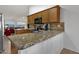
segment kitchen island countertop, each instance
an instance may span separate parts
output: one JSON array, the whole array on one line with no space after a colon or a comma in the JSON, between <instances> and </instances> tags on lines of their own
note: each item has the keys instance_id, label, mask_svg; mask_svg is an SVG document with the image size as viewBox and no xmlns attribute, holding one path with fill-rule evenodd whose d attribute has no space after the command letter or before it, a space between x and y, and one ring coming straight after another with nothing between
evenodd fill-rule
<instances>
[{"instance_id":1,"label":"kitchen island countertop","mask_svg":"<svg viewBox=\"0 0 79 59\"><path fill-rule=\"evenodd\" d=\"M14 43L14 44L18 50L21 50L29 47L36 44L46 40L49 38L53 37L58 34L64 31L60 30L49 30L47 31L40 31L42 32L33 33L21 34L9 36L8 37L11 42Z\"/></svg>"}]
</instances>

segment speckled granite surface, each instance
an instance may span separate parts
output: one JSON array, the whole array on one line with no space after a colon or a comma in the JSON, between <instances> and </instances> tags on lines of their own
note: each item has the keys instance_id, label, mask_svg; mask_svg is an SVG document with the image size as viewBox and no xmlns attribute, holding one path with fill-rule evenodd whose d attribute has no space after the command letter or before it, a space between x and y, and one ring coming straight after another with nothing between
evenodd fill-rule
<instances>
[{"instance_id":1,"label":"speckled granite surface","mask_svg":"<svg viewBox=\"0 0 79 59\"><path fill-rule=\"evenodd\" d=\"M19 50L24 49L33 45L41 42L47 40L47 39L52 37L64 31L60 30L52 30L50 31L43 31L36 33L30 33L17 35L9 36L8 37L15 45Z\"/></svg>"}]
</instances>

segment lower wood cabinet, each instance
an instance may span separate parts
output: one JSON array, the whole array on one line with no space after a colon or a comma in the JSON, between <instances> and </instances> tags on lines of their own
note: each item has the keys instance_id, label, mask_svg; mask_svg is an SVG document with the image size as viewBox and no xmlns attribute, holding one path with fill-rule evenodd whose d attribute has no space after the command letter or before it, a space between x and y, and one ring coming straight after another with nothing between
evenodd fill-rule
<instances>
[{"instance_id":1,"label":"lower wood cabinet","mask_svg":"<svg viewBox=\"0 0 79 59\"><path fill-rule=\"evenodd\" d=\"M18 54L18 50L15 45L11 42L11 54Z\"/></svg>"},{"instance_id":2,"label":"lower wood cabinet","mask_svg":"<svg viewBox=\"0 0 79 59\"><path fill-rule=\"evenodd\" d=\"M19 30L15 30L15 34L21 34L28 33L32 33L32 31L27 29L21 29Z\"/></svg>"}]
</instances>

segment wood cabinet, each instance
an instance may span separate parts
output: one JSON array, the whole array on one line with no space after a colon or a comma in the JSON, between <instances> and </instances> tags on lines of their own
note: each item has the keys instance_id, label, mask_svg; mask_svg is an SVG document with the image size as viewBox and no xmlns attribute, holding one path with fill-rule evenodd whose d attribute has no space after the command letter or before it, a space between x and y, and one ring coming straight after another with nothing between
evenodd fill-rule
<instances>
[{"instance_id":1,"label":"wood cabinet","mask_svg":"<svg viewBox=\"0 0 79 59\"><path fill-rule=\"evenodd\" d=\"M29 25L31 23L33 23L33 21L32 16L28 16L28 21Z\"/></svg>"},{"instance_id":2,"label":"wood cabinet","mask_svg":"<svg viewBox=\"0 0 79 59\"><path fill-rule=\"evenodd\" d=\"M33 15L35 15L35 18L40 17L42 17L41 12L39 12Z\"/></svg>"},{"instance_id":3,"label":"wood cabinet","mask_svg":"<svg viewBox=\"0 0 79 59\"><path fill-rule=\"evenodd\" d=\"M59 9L60 11L59 7L55 7L57 8L53 8L49 9L49 21L52 22L59 22L60 20L60 16Z\"/></svg>"},{"instance_id":4,"label":"wood cabinet","mask_svg":"<svg viewBox=\"0 0 79 59\"><path fill-rule=\"evenodd\" d=\"M34 19L38 17L41 17L41 13L40 12L29 16L28 17L28 24L34 24Z\"/></svg>"},{"instance_id":5,"label":"wood cabinet","mask_svg":"<svg viewBox=\"0 0 79 59\"><path fill-rule=\"evenodd\" d=\"M32 15L28 16L28 24L33 24L34 22L34 20L36 16L35 15Z\"/></svg>"},{"instance_id":6,"label":"wood cabinet","mask_svg":"<svg viewBox=\"0 0 79 59\"><path fill-rule=\"evenodd\" d=\"M13 43L12 41L11 43L11 54L18 54L18 48L16 48L16 47Z\"/></svg>"},{"instance_id":7,"label":"wood cabinet","mask_svg":"<svg viewBox=\"0 0 79 59\"><path fill-rule=\"evenodd\" d=\"M28 24L33 23L34 25L34 19L38 17L42 17L42 23L55 22L60 22L60 8L57 4L57 6L44 10L34 14L28 16Z\"/></svg>"},{"instance_id":8,"label":"wood cabinet","mask_svg":"<svg viewBox=\"0 0 79 59\"><path fill-rule=\"evenodd\" d=\"M41 12L42 14L42 23L48 23L49 22L48 11L49 10L46 10Z\"/></svg>"},{"instance_id":9,"label":"wood cabinet","mask_svg":"<svg viewBox=\"0 0 79 59\"><path fill-rule=\"evenodd\" d=\"M22 29L18 30L15 30L15 34L21 34L28 33L32 33L32 31L28 29Z\"/></svg>"}]
</instances>

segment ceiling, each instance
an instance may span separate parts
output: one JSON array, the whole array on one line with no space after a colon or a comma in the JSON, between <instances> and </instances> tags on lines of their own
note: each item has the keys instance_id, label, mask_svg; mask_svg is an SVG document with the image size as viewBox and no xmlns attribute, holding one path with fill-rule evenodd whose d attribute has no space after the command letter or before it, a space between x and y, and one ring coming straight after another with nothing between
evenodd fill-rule
<instances>
[{"instance_id":1,"label":"ceiling","mask_svg":"<svg viewBox=\"0 0 79 59\"><path fill-rule=\"evenodd\" d=\"M20 17L24 16L27 16L28 14L28 10L29 6L27 5L0 5L0 13L3 13L4 15L11 16L22 16Z\"/></svg>"}]
</instances>

